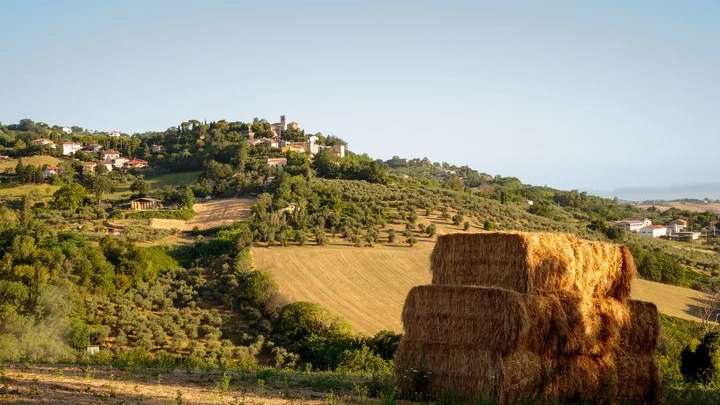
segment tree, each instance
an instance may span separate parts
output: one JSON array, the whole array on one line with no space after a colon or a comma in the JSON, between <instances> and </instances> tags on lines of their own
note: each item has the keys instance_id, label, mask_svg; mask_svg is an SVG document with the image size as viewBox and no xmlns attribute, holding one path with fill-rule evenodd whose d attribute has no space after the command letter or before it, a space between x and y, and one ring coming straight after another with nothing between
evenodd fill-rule
<instances>
[{"instance_id":1,"label":"tree","mask_svg":"<svg viewBox=\"0 0 720 405\"><path fill-rule=\"evenodd\" d=\"M95 197L96 204L100 204L101 200L103 194L112 191L113 187L113 183L111 179L105 174L97 174L91 177L90 182L90 189ZM100 165L97 167L104 167L104 165Z\"/></svg>"},{"instance_id":2,"label":"tree","mask_svg":"<svg viewBox=\"0 0 720 405\"><path fill-rule=\"evenodd\" d=\"M394 229L392 228L391 228L387 230L388 236L388 243L394 243L396 237L396 233Z\"/></svg>"},{"instance_id":3,"label":"tree","mask_svg":"<svg viewBox=\"0 0 720 405\"><path fill-rule=\"evenodd\" d=\"M135 193L139 197L145 197L149 195L151 188L149 183L144 180L143 176L138 176L133 182L130 187L130 190Z\"/></svg>"},{"instance_id":4,"label":"tree","mask_svg":"<svg viewBox=\"0 0 720 405\"><path fill-rule=\"evenodd\" d=\"M63 186L54 193L54 201L59 209L75 211L82 205L87 195L86 189L78 183L71 183Z\"/></svg>"},{"instance_id":5,"label":"tree","mask_svg":"<svg viewBox=\"0 0 720 405\"><path fill-rule=\"evenodd\" d=\"M429 237L431 237L435 235L436 231L436 225L433 223L426 228L426 232Z\"/></svg>"}]
</instances>

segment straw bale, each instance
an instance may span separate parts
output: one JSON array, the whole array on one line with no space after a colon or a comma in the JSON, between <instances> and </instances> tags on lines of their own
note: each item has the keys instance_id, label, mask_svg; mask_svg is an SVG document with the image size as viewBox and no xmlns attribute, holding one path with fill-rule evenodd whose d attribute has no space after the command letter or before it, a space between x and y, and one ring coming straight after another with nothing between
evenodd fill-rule
<instances>
[{"instance_id":1,"label":"straw bale","mask_svg":"<svg viewBox=\"0 0 720 405\"><path fill-rule=\"evenodd\" d=\"M495 288L451 286L429 286L416 286L408 293L402 316L406 339L448 344L469 345L476 345L486 350L495 350L503 353L516 346L521 335L525 333L524 328L527 323L527 316L524 304L524 296L515 292Z\"/></svg>"},{"instance_id":2,"label":"straw bale","mask_svg":"<svg viewBox=\"0 0 720 405\"><path fill-rule=\"evenodd\" d=\"M654 355L648 355L626 356L618 356L616 359L616 365L618 380L618 397L621 403L644 404L656 404L660 402L661 379L659 371L654 360Z\"/></svg>"},{"instance_id":3,"label":"straw bale","mask_svg":"<svg viewBox=\"0 0 720 405\"><path fill-rule=\"evenodd\" d=\"M549 384L552 373L552 362L549 358L543 357L535 353L527 351L518 351L509 354L503 357L503 373L501 381L497 388L497 400L501 403L511 403L526 402L533 399L542 394L543 387Z\"/></svg>"},{"instance_id":4,"label":"straw bale","mask_svg":"<svg viewBox=\"0 0 720 405\"><path fill-rule=\"evenodd\" d=\"M625 354L636 354L651 355L655 350L658 344L660 328L657 308L654 303L647 302L636 300L630 300L628 304L630 316L630 321L621 330L621 334L620 351Z\"/></svg>"},{"instance_id":5,"label":"straw bale","mask_svg":"<svg viewBox=\"0 0 720 405\"><path fill-rule=\"evenodd\" d=\"M634 274L619 245L581 240L571 234L502 232L477 234L455 234L439 236L431 257L432 283L436 285L474 285L503 288L523 293L534 293L540 291L569 291L597 298L611 297L620 300L627 299L630 287L629 283Z\"/></svg>"},{"instance_id":6,"label":"straw bale","mask_svg":"<svg viewBox=\"0 0 720 405\"><path fill-rule=\"evenodd\" d=\"M408 295L403 312L403 321L406 338L425 342L464 345L475 345L484 350L495 350L503 354L512 351L522 350L559 355L582 354L603 354L614 350L620 340L620 328L627 322L628 310L623 304L615 300L586 299L576 294L566 293L535 295L527 295L501 289L470 286L429 285L414 287Z\"/></svg>"},{"instance_id":7,"label":"straw bale","mask_svg":"<svg viewBox=\"0 0 720 405\"><path fill-rule=\"evenodd\" d=\"M544 399L563 403L568 402L611 403L617 396L617 388L618 384L614 358L611 354L602 357L584 355L580 356L554 358L554 374L551 383L544 387Z\"/></svg>"},{"instance_id":8,"label":"straw bale","mask_svg":"<svg viewBox=\"0 0 720 405\"><path fill-rule=\"evenodd\" d=\"M403 338L400 343L395 355L395 370L400 390L405 393L414 393L417 389L427 388L433 396L437 396L445 390L471 397L481 396L490 398L495 395L497 382L502 378L502 361L499 353L491 351L479 349L475 346L465 345L452 345L437 343L430 343ZM430 372L429 387L417 387L417 382L413 381L414 375L419 371L425 371Z\"/></svg>"},{"instance_id":9,"label":"straw bale","mask_svg":"<svg viewBox=\"0 0 720 405\"><path fill-rule=\"evenodd\" d=\"M614 351L620 340L620 330L629 320L629 311L623 303L613 299L591 299L570 293L555 293L557 294L527 295L525 304L528 316L527 332L521 336L519 349L563 356L584 354L603 355Z\"/></svg>"}]
</instances>

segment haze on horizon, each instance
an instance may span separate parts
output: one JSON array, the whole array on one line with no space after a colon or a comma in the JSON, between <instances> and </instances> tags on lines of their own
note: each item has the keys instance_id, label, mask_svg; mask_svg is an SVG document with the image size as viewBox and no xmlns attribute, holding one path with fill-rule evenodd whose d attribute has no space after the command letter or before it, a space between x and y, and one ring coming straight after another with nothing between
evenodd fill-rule
<instances>
[{"instance_id":1,"label":"haze on horizon","mask_svg":"<svg viewBox=\"0 0 720 405\"><path fill-rule=\"evenodd\" d=\"M348 141L351 150L385 160L395 155L469 166L482 172L518 177L525 183L568 189L597 190L607 195L627 188L657 189L707 184L714 194L687 197L720 198L716 165L720 142L720 1L569 2L405 1L346 4L324 1L297 2L191 1L0 1L3 23L0 27L0 49L6 60L0 67L3 95L0 99L0 123L10 124L26 118L48 123L130 133L165 129L187 119L249 121L258 116L274 122L282 113L308 131L337 135Z\"/></svg>"}]
</instances>

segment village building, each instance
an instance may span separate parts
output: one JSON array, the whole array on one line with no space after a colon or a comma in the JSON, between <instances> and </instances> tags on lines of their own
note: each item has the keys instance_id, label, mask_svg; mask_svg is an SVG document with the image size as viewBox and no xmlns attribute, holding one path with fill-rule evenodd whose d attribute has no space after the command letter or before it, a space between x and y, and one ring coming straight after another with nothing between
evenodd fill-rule
<instances>
[{"instance_id":1,"label":"village building","mask_svg":"<svg viewBox=\"0 0 720 405\"><path fill-rule=\"evenodd\" d=\"M151 152L154 153L160 153L165 151L166 149L164 145L153 144L151 147Z\"/></svg>"},{"instance_id":2,"label":"village building","mask_svg":"<svg viewBox=\"0 0 720 405\"><path fill-rule=\"evenodd\" d=\"M143 197L131 201L131 209L135 211L151 210L164 209L161 201L157 199L145 197Z\"/></svg>"},{"instance_id":3,"label":"village building","mask_svg":"<svg viewBox=\"0 0 720 405\"><path fill-rule=\"evenodd\" d=\"M82 162L83 174L93 174L95 171L97 164L96 162Z\"/></svg>"},{"instance_id":4,"label":"village building","mask_svg":"<svg viewBox=\"0 0 720 405\"><path fill-rule=\"evenodd\" d=\"M9 156L5 155L0 155L0 160L8 160L9 158Z\"/></svg>"},{"instance_id":5,"label":"village building","mask_svg":"<svg viewBox=\"0 0 720 405\"><path fill-rule=\"evenodd\" d=\"M80 150L83 148L82 144L75 142L64 142L62 145L63 152L62 150L63 155L68 156L69 156Z\"/></svg>"},{"instance_id":6,"label":"village building","mask_svg":"<svg viewBox=\"0 0 720 405\"><path fill-rule=\"evenodd\" d=\"M34 144L38 145L47 146L54 149L56 147L55 142L51 140L46 138L39 138L31 141Z\"/></svg>"},{"instance_id":7,"label":"village building","mask_svg":"<svg viewBox=\"0 0 720 405\"><path fill-rule=\"evenodd\" d=\"M132 169L139 170L146 168L150 165L149 164L148 162L142 159L134 158L126 163L125 165L128 169Z\"/></svg>"},{"instance_id":8,"label":"village building","mask_svg":"<svg viewBox=\"0 0 720 405\"><path fill-rule=\"evenodd\" d=\"M62 130L63 133L67 134L71 134L73 132L71 128L67 127L63 127Z\"/></svg>"},{"instance_id":9,"label":"village building","mask_svg":"<svg viewBox=\"0 0 720 405\"><path fill-rule=\"evenodd\" d=\"M111 150L105 150L101 151L100 156L101 160L112 160L117 159L121 157L121 153L119 151L110 149Z\"/></svg>"},{"instance_id":10,"label":"village building","mask_svg":"<svg viewBox=\"0 0 720 405\"><path fill-rule=\"evenodd\" d=\"M103 165L107 168L108 173L112 171L114 167L113 162L112 160L104 160L97 163Z\"/></svg>"},{"instance_id":11,"label":"village building","mask_svg":"<svg viewBox=\"0 0 720 405\"><path fill-rule=\"evenodd\" d=\"M661 237L667 235L667 227L660 225L651 225L641 228L638 232L639 235L644 236L655 238Z\"/></svg>"},{"instance_id":12,"label":"village building","mask_svg":"<svg viewBox=\"0 0 720 405\"><path fill-rule=\"evenodd\" d=\"M120 169L124 167L125 167L126 163L130 160L124 157L120 157L112 160L114 168Z\"/></svg>"},{"instance_id":13,"label":"village building","mask_svg":"<svg viewBox=\"0 0 720 405\"><path fill-rule=\"evenodd\" d=\"M625 218L625 219L615 222L614 225L624 228L628 231L636 233L643 228L651 226L652 222L647 218Z\"/></svg>"},{"instance_id":14,"label":"village building","mask_svg":"<svg viewBox=\"0 0 720 405\"><path fill-rule=\"evenodd\" d=\"M336 145L332 147L331 148L331 153L341 158L344 158L345 156L345 146L343 145Z\"/></svg>"},{"instance_id":15,"label":"village building","mask_svg":"<svg viewBox=\"0 0 720 405\"><path fill-rule=\"evenodd\" d=\"M676 219L670 222L667 227L668 228L668 232L672 234L680 232L687 228L688 224L688 221L684 219L680 218L681 219Z\"/></svg>"},{"instance_id":16,"label":"village building","mask_svg":"<svg viewBox=\"0 0 720 405\"><path fill-rule=\"evenodd\" d=\"M47 166L43 172L43 178L46 179L53 175L60 175L62 171L62 167L60 166Z\"/></svg>"},{"instance_id":17,"label":"village building","mask_svg":"<svg viewBox=\"0 0 720 405\"><path fill-rule=\"evenodd\" d=\"M99 153L103 148L103 146L99 144L95 143L91 143L93 144L88 144L83 147L83 150L92 153Z\"/></svg>"}]
</instances>

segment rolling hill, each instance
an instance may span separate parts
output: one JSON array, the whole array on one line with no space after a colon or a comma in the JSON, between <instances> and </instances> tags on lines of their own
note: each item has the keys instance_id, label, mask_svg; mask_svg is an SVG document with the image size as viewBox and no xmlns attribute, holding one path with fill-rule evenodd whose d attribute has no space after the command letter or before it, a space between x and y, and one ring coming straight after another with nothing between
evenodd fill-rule
<instances>
[{"instance_id":1,"label":"rolling hill","mask_svg":"<svg viewBox=\"0 0 720 405\"><path fill-rule=\"evenodd\" d=\"M384 329L402 332L401 315L404 301L408 292L414 285L430 284L429 258L434 246L433 242L422 242L412 247L379 245L361 248L344 245L332 245L324 246L253 248L255 267L270 271L279 284L281 293L292 301L308 301L315 302L348 321L358 333L373 334ZM683 319L697 320L697 305L704 295L694 290L637 279L633 283L632 294L633 298L656 303L660 312Z\"/></svg>"}]
</instances>

